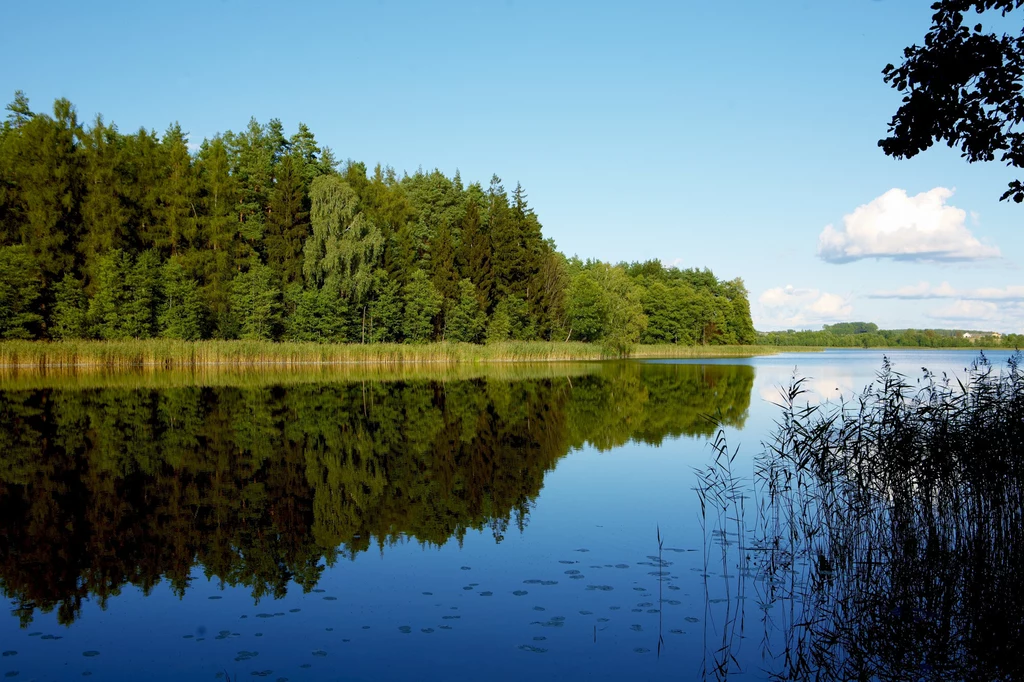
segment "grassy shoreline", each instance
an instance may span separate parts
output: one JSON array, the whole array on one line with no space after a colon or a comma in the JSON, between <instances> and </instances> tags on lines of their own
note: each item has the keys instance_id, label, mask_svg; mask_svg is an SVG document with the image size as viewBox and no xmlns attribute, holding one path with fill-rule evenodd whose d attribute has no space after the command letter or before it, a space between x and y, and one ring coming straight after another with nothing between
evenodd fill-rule
<instances>
[{"instance_id":1,"label":"grassy shoreline","mask_svg":"<svg viewBox=\"0 0 1024 682\"><path fill-rule=\"evenodd\" d=\"M202 366L294 366L350 364L371 365L446 365L467 363L591 361L609 359L607 352L598 344L571 342L511 342L489 345L455 343L411 344L331 344L243 341L189 341L160 340L91 341L0 341L0 372L88 369L180 368ZM667 345L636 346L630 358L649 358L748 357L782 352L821 350L816 348L780 348L769 346L679 346Z\"/></svg>"},{"instance_id":2,"label":"grassy shoreline","mask_svg":"<svg viewBox=\"0 0 1024 682\"><path fill-rule=\"evenodd\" d=\"M434 381L442 382L467 381L480 379L504 381L540 380L548 379L572 382L577 378L600 371L600 367L594 362L550 362L546 363L468 363L439 365L415 364L376 365L351 363L283 366L271 365L201 365L172 368L150 366L110 370L100 366L22 371L0 371L0 391L36 390L53 388L79 390L84 389L169 389L189 387L221 387L254 388L273 386L291 386L315 383L364 383Z\"/></svg>"}]
</instances>

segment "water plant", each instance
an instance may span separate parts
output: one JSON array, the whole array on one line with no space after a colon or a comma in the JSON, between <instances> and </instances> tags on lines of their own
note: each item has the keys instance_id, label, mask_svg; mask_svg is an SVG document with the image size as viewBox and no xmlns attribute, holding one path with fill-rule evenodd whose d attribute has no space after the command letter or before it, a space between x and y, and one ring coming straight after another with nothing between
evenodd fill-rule
<instances>
[{"instance_id":1,"label":"water plant","mask_svg":"<svg viewBox=\"0 0 1024 682\"><path fill-rule=\"evenodd\" d=\"M751 549L765 632L761 658L771 678L791 680L985 680L1022 679L1024 664L1014 653L1024 629L1024 602L1018 586L1024 567L1024 378L1018 353L998 372L982 354L961 379L924 370L921 380L913 383L885 361L875 383L853 401L802 406L805 381L796 377L782 397L776 429L755 461L754 490L758 503ZM719 500L737 483L730 468L720 466L703 469L699 491L702 499ZM716 461L729 452L723 441L715 441Z\"/></svg>"},{"instance_id":2,"label":"water plant","mask_svg":"<svg viewBox=\"0 0 1024 682\"><path fill-rule=\"evenodd\" d=\"M621 356L598 343L526 341L508 341L484 345L448 342L425 344L376 343L358 344L302 342L277 342L264 340L188 341L169 339L127 339L110 341L72 340L53 342L31 341L0 341L0 374L53 370L75 371L150 368L159 369L204 366L231 366L250 365L292 367L341 364L386 365L421 365L432 366L489 362L549 362L604 359ZM743 357L780 352L776 346L690 346L670 344L637 345L629 355L635 358Z\"/></svg>"}]
</instances>

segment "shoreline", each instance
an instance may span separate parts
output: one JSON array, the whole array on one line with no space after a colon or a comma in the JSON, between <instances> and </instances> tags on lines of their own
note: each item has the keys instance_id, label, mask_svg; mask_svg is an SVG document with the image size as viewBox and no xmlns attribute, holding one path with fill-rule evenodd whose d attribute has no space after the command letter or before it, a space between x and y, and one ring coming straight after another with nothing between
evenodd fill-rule
<instances>
[{"instance_id":1,"label":"shoreline","mask_svg":"<svg viewBox=\"0 0 1024 682\"><path fill-rule=\"evenodd\" d=\"M58 371L72 373L99 370L134 370L231 369L246 367L273 370L278 369L352 366L357 367L441 366L485 364L562 363L649 359L739 358L836 350L902 351L906 350L980 352L1014 350L995 346L955 347L901 346L872 347L854 346L837 347L752 345L685 346L669 344L636 345L627 356L617 357L600 344L576 342L513 341L487 345L444 342L424 344L332 344L231 340L182 341L163 339L144 340L0 341L0 375Z\"/></svg>"},{"instance_id":2,"label":"shoreline","mask_svg":"<svg viewBox=\"0 0 1024 682\"><path fill-rule=\"evenodd\" d=\"M456 343L406 344L331 344L252 341L197 341L191 342L158 339L114 341L0 341L0 372L9 373L56 370L123 369L169 369L231 367L245 366L275 368L355 365L359 366L442 365L487 363L580 362L626 359L661 359L750 357L796 351L821 351L815 347L731 346L686 346L662 345L636 346L626 358L619 358L608 353L601 345L576 342L509 342L487 345Z\"/></svg>"}]
</instances>

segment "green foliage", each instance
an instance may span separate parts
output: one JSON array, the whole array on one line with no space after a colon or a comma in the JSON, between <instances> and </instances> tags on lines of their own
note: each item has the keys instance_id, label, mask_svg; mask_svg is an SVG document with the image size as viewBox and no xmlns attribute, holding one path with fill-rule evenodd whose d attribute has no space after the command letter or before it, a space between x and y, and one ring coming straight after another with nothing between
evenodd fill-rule
<instances>
[{"instance_id":1,"label":"green foliage","mask_svg":"<svg viewBox=\"0 0 1024 682\"><path fill-rule=\"evenodd\" d=\"M383 237L379 227L369 221L359 209L357 195L349 185L337 176L320 176L313 181L311 189L311 211L312 233L305 243L304 273L308 281L319 285L332 275L350 301L361 302L369 291L372 282L373 270L383 246Z\"/></svg>"},{"instance_id":2,"label":"green foliage","mask_svg":"<svg viewBox=\"0 0 1024 682\"><path fill-rule=\"evenodd\" d=\"M599 279L605 298L606 320L604 334L601 341L612 354L621 357L626 356L639 341L640 335L647 325L647 320L641 304L642 289L628 277L623 267L609 267L603 264L597 268L601 275Z\"/></svg>"},{"instance_id":3,"label":"green foliage","mask_svg":"<svg viewBox=\"0 0 1024 682\"><path fill-rule=\"evenodd\" d=\"M566 298L566 324L569 328L569 337L583 341L592 342L599 340L604 333L607 317L605 296L593 272L589 268L581 271L572 278Z\"/></svg>"},{"instance_id":4,"label":"green foliage","mask_svg":"<svg viewBox=\"0 0 1024 682\"><path fill-rule=\"evenodd\" d=\"M455 342L465 342L474 343L479 341L484 330L486 318L480 306L476 289L471 280L461 278L458 282L459 299L446 315L446 339Z\"/></svg>"},{"instance_id":5,"label":"green foliage","mask_svg":"<svg viewBox=\"0 0 1024 682\"><path fill-rule=\"evenodd\" d=\"M37 335L44 318L38 313L38 303L41 293L41 273L31 253L23 246L0 246L0 339L30 339Z\"/></svg>"},{"instance_id":6,"label":"green foliage","mask_svg":"<svg viewBox=\"0 0 1024 682\"><path fill-rule=\"evenodd\" d=\"M5 191L3 241L8 244L24 244L34 257L43 277L44 288L59 278L75 264L82 229L81 208L85 190L84 155L79 143L82 134L74 107L65 98L54 101L53 117L38 113L26 118L17 100L13 112L17 124L12 132L5 134L2 149L4 158L0 163L6 183L10 183L12 191Z\"/></svg>"},{"instance_id":7,"label":"green foliage","mask_svg":"<svg viewBox=\"0 0 1024 682\"><path fill-rule=\"evenodd\" d=\"M272 339L277 337L282 321L282 293L275 283L273 271L267 266L260 264L253 264L247 272L240 273L233 279L231 293L231 310L239 327L239 337L243 339Z\"/></svg>"},{"instance_id":8,"label":"green foliage","mask_svg":"<svg viewBox=\"0 0 1024 682\"><path fill-rule=\"evenodd\" d=\"M179 259L172 258L162 268L163 298L158 315L158 323L161 337L191 341L201 338L203 322L203 306L197 281L189 278Z\"/></svg>"},{"instance_id":9,"label":"green foliage","mask_svg":"<svg viewBox=\"0 0 1024 682\"><path fill-rule=\"evenodd\" d=\"M68 272L54 287L54 305L51 321L50 333L51 337L58 340L71 339L81 339L89 337L89 302L82 283Z\"/></svg>"},{"instance_id":10,"label":"green foliage","mask_svg":"<svg viewBox=\"0 0 1024 682\"><path fill-rule=\"evenodd\" d=\"M303 245L310 231L308 216L300 172L296 167L291 155L283 158L276 168L276 180L270 196L269 214L267 218L265 241L267 264L280 274L286 283L300 281L302 276L302 253Z\"/></svg>"},{"instance_id":11,"label":"green foliage","mask_svg":"<svg viewBox=\"0 0 1024 682\"><path fill-rule=\"evenodd\" d=\"M198 215L195 207L199 189L192 158L188 149L188 141L179 124L175 123L170 126L161 140L159 149L156 153L162 167L156 170L163 177L157 188L158 199L154 205L154 222L150 237L153 246L163 253L177 253L197 241L199 234Z\"/></svg>"},{"instance_id":12,"label":"green foliage","mask_svg":"<svg viewBox=\"0 0 1024 682\"><path fill-rule=\"evenodd\" d=\"M295 282L286 289L285 303L288 314L285 319L286 336L290 341L345 342L345 322L347 311L346 303L332 286L319 289L304 288Z\"/></svg>"},{"instance_id":13,"label":"green foliage","mask_svg":"<svg viewBox=\"0 0 1024 682\"><path fill-rule=\"evenodd\" d=\"M426 342L431 339L434 328L434 320L441 310L443 299L440 293L423 270L415 270L404 290L405 307L402 330L407 342Z\"/></svg>"},{"instance_id":14,"label":"green foliage","mask_svg":"<svg viewBox=\"0 0 1024 682\"><path fill-rule=\"evenodd\" d=\"M491 317L486 328L486 343L491 344L504 342L509 339L511 331L511 321L507 309L499 307Z\"/></svg>"},{"instance_id":15,"label":"green foliage","mask_svg":"<svg viewBox=\"0 0 1024 682\"><path fill-rule=\"evenodd\" d=\"M861 334L873 334L879 331L877 324L865 322L846 322L844 323L838 323L830 325L823 325L823 330L839 336Z\"/></svg>"},{"instance_id":16,"label":"green foliage","mask_svg":"<svg viewBox=\"0 0 1024 682\"><path fill-rule=\"evenodd\" d=\"M643 343L719 344L751 344L757 340L750 315L748 293L741 278L721 282L708 270L665 268L657 260L627 265L628 274L643 288L642 305L649 324L640 336Z\"/></svg>"},{"instance_id":17,"label":"green foliage","mask_svg":"<svg viewBox=\"0 0 1024 682\"><path fill-rule=\"evenodd\" d=\"M128 290L121 324L127 336L139 339L154 337L157 329L157 316L160 305L161 263L159 254L152 249L141 254L127 271L126 284Z\"/></svg>"},{"instance_id":18,"label":"green foliage","mask_svg":"<svg viewBox=\"0 0 1024 682\"><path fill-rule=\"evenodd\" d=\"M629 277L625 268L621 266L614 267L597 262L587 264L577 271L572 280L566 302L567 324L577 338L587 341L599 341L615 356L626 356L637 342L648 323L642 304L643 289Z\"/></svg>"},{"instance_id":19,"label":"green foliage","mask_svg":"<svg viewBox=\"0 0 1024 682\"><path fill-rule=\"evenodd\" d=\"M485 310L490 310L491 294L493 287L492 250L489 236L482 225L478 198L470 196L467 200L461 231L461 242L457 255L457 262L463 277L470 279L476 289L481 307Z\"/></svg>"},{"instance_id":20,"label":"green foliage","mask_svg":"<svg viewBox=\"0 0 1024 682\"><path fill-rule=\"evenodd\" d=\"M856 347L868 348L885 347L967 348L978 346L1016 349L1021 347L1022 336L1013 334L1001 335L977 330L913 329L883 330L873 323L858 322L829 325L818 331L810 330L760 333L758 343L779 346Z\"/></svg>"},{"instance_id":21,"label":"green foliage","mask_svg":"<svg viewBox=\"0 0 1024 682\"><path fill-rule=\"evenodd\" d=\"M455 266L455 254L451 230L447 223L442 223L436 230L430 245L430 264L431 280L437 290L449 304L454 301L459 294L458 289L458 276Z\"/></svg>"},{"instance_id":22,"label":"green foliage","mask_svg":"<svg viewBox=\"0 0 1024 682\"><path fill-rule=\"evenodd\" d=\"M374 298L368 307L368 338L370 342L377 343L395 342L401 339L402 331L402 303L401 288L399 282L390 278L385 270L379 268L374 275Z\"/></svg>"},{"instance_id":23,"label":"green foliage","mask_svg":"<svg viewBox=\"0 0 1024 682\"><path fill-rule=\"evenodd\" d=\"M444 339L508 341L581 339L605 342L619 354L631 346L645 315L650 321L639 340L663 343L748 343L755 337L741 280L720 281L709 271L665 269L659 263L604 265L570 262L543 237L541 224L519 183L509 195L496 175L487 188L433 170L400 177L393 169L348 161L340 171L332 153L302 123L289 139L277 119L264 124L252 119L241 132L227 132L202 141L196 154L180 125L173 123L160 135L146 127L127 135L97 116L90 126L81 126L69 101L56 100L52 115L33 113L19 91L0 132L0 245L25 247L39 268L38 314L44 319L17 327L33 338L94 336L102 339L279 337L367 342L436 341ZM627 272L631 287L615 273ZM422 286L421 270L432 286Z\"/></svg>"},{"instance_id":24,"label":"green foliage","mask_svg":"<svg viewBox=\"0 0 1024 682\"><path fill-rule=\"evenodd\" d=\"M529 313L527 302L520 297L512 295L502 299L495 308L495 315L503 315L508 321L508 338L517 341L534 339L534 328L532 319Z\"/></svg>"},{"instance_id":25,"label":"green foliage","mask_svg":"<svg viewBox=\"0 0 1024 682\"><path fill-rule=\"evenodd\" d=\"M127 312L130 296L128 285L128 276L132 269L131 257L117 248L99 259L95 279L95 293L89 304L88 316L90 329L97 338L107 340L129 338L130 335L126 326Z\"/></svg>"}]
</instances>

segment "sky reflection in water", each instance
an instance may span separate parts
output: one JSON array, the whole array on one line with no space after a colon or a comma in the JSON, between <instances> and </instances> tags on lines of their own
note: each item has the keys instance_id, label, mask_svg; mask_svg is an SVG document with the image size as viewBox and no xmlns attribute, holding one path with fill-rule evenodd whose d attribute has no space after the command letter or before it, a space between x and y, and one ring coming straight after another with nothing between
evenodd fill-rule
<instances>
[{"instance_id":1,"label":"sky reflection in water","mask_svg":"<svg viewBox=\"0 0 1024 682\"><path fill-rule=\"evenodd\" d=\"M714 648L724 608L746 607L750 644L740 649L751 679L759 678L759 616L722 577L722 565L709 564L706 596L703 539L692 471L710 457L706 441L716 430L706 417L717 414L731 443L741 444L737 467L748 469L777 412L765 399L797 369L825 388L851 392L870 382L881 361L881 351L839 352L742 360L588 364L563 373L540 369L533 378L486 377L454 381L342 382L238 381L239 385L162 388L9 388L0 395L0 583L12 611L0 624L0 674L19 673L14 679L69 679L90 673L98 679L214 679L218 674L275 679L511 679L531 676L603 679L649 679L699 675L706 648ZM897 371L917 375L921 365L957 371L971 362L972 353L892 353ZM656 527L665 540L660 560Z\"/></svg>"}]
</instances>

